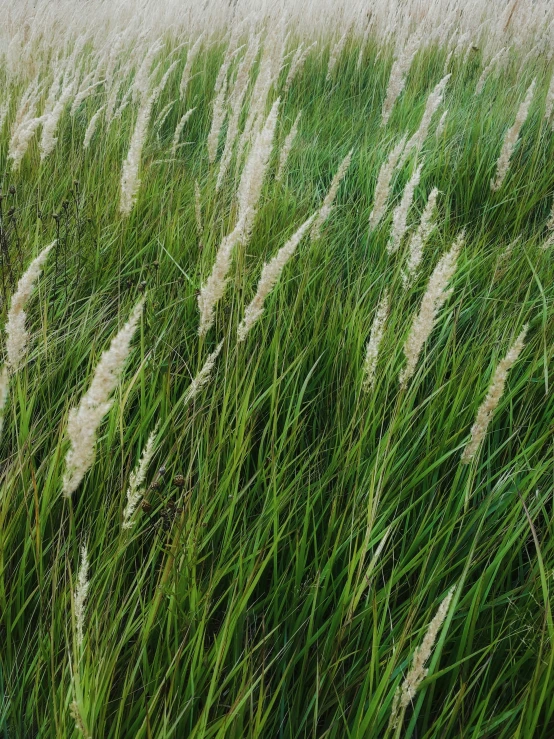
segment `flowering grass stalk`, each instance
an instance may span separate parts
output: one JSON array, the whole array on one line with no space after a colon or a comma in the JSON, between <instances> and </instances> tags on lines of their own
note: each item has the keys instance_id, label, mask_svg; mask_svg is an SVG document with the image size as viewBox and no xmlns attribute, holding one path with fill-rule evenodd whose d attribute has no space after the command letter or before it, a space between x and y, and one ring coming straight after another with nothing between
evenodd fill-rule
<instances>
[{"instance_id":1,"label":"flowering grass stalk","mask_svg":"<svg viewBox=\"0 0 554 739\"><path fill-rule=\"evenodd\" d=\"M224 340L222 340L211 354L210 353L201 369L192 381L184 397L183 402L185 405L195 398L203 387L209 382L213 368L224 344Z\"/></svg>"},{"instance_id":2,"label":"flowering grass stalk","mask_svg":"<svg viewBox=\"0 0 554 739\"><path fill-rule=\"evenodd\" d=\"M406 364L399 377L401 388L405 388L415 371L419 357L425 343L433 330L439 312L446 301L450 293L447 289L448 284L456 270L457 259L464 242L465 236L463 230L449 251L440 259L429 280L427 290L422 300L419 311L414 318L410 332L404 346L404 352L406 359Z\"/></svg>"},{"instance_id":3,"label":"flowering grass stalk","mask_svg":"<svg viewBox=\"0 0 554 739\"><path fill-rule=\"evenodd\" d=\"M311 229L310 236L312 241L316 240L320 237L322 227L330 215L339 187L347 172L351 162L353 150L350 150L340 164L338 169L332 181L329 189L322 205L315 218Z\"/></svg>"},{"instance_id":4,"label":"flowering grass stalk","mask_svg":"<svg viewBox=\"0 0 554 739\"><path fill-rule=\"evenodd\" d=\"M414 650L411 667L406 677L395 693L392 706L389 728L394 729L401 723L407 708L415 697L422 682L428 674L428 670L425 666L432 654L437 637L448 613L455 590L453 586L444 598L428 628L421 645Z\"/></svg>"},{"instance_id":5,"label":"flowering grass stalk","mask_svg":"<svg viewBox=\"0 0 554 739\"><path fill-rule=\"evenodd\" d=\"M63 493L65 497L70 497L80 484L85 474L94 462L97 430L103 418L111 408L113 401L110 397L116 387L130 352L132 339L142 314L144 303L144 297L135 306L127 322L112 341L109 348L104 351L96 368L90 386L77 407L70 410L68 420L67 433L70 443L65 459L66 470L63 480Z\"/></svg>"},{"instance_id":6,"label":"flowering grass stalk","mask_svg":"<svg viewBox=\"0 0 554 739\"><path fill-rule=\"evenodd\" d=\"M394 211L393 215L391 232L387 246L387 252L391 254L397 251L407 230L407 222L408 214L413 202L415 190L419 183L421 175L422 165L421 163L415 170L405 186L401 200L399 204Z\"/></svg>"},{"instance_id":7,"label":"flowering grass stalk","mask_svg":"<svg viewBox=\"0 0 554 739\"><path fill-rule=\"evenodd\" d=\"M363 372L364 378L362 387L364 391L368 392L374 389L376 378L376 370L380 347L384 334L384 326L389 313L389 298L388 291L385 292L378 305L376 313L372 325L369 339L367 343L363 368Z\"/></svg>"},{"instance_id":8,"label":"flowering grass stalk","mask_svg":"<svg viewBox=\"0 0 554 739\"><path fill-rule=\"evenodd\" d=\"M155 444L159 423L157 423L154 429L149 436L138 464L129 477L129 483L126 495L127 501L123 514L122 530L130 529L134 524L132 520L133 515L144 493L142 486L145 480L149 466L155 451Z\"/></svg>"},{"instance_id":9,"label":"flowering grass stalk","mask_svg":"<svg viewBox=\"0 0 554 739\"><path fill-rule=\"evenodd\" d=\"M409 243L409 249L406 268L402 273L403 288L407 289L416 277L423 255L423 249L432 232L436 227L435 213L437 200L439 192L437 188L433 188L429 196L419 224L412 236Z\"/></svg>"},{"instance_id":10,"label":"flowering grass stalk","mask_svg":"<svg viewBox=\"0 0 554 739\"><path fill-rule=\"evenodd\" d=\"M495 411L503 394L509 371L517 360L523 349L526 335L529 327L525 325L505 356L496 367L486 398L479 408L475 421L471 429L471 437L464 449L461 460L463 464L468 464L475 456L484 438Z\"/></svg>"},{"instance_id":11,"label":"flowering grass stalk","mask_svg":"<svg viewBox=\"0 0 554 739\"><path fill-rule=\"evenodd\" d=\"M527 118L530 106L533 98L536 80L533 80L527 91L526 95L518 110L514 124L510 127L506 133L500 155L497 161L495 178L491 182L491 190L498 191L501 187L504 181L510 165L511 158L518 140L520 132Z\"/></svg>"},{"instance_id":12,"label":"flowering grass stalk","mask_svg":"<svg viewBox=\"0 0 554 739\"><path fill-rule=\"evenodd\" d=\"M76 630L76 642L79 649L82 647L84 635L84 628L85 610L86 602L90 585L89 576L89 566L87 545L85 542L81 548L81 561L78 574L77 583L74 595L74 603Z\"/></svg>"},{"instance_id":13,"label":"flowering grass stalk","mask_svg":"<svg viewBox=\"0 0 554 739\"><path fill-rule=\"evenodd\" d=\"M25 307L34 289L36 283L41 273L46 260L55 243L54 242L43 249L41 253L33 260L19 281L16 291L12 297L9 310L5 329L6 333L6 340L7 366L11 372L16 372L21 366L25 357L29 338L29 334L25 326L26 318Z\"/></svg>"},{"instance_id":14,"label":"flowering grass stalk","mask_svg":"<svg viewBox=\"0 0 554 739\"><path fill-rule=\"evenodd\" d=\"M405 135L391 151L387 159L383 164L380 169L375 189L373 208L370 215L369 224L371 230L375 229L383 217L386 211L386 204L389 196L391 180L396 167L406 144L407 137Z\"/></svg>"},{"instance_id":15,"label":"flowering grass stalk","mask_svg":"<svg viewBox=\"0 0 554 739\"><path fill-rule=\"evenodd\" d=\"M314 215L307 219L270 261L263 267L254 298L245 310L244 317L238 327L237 334L237 339L239 343L244 341L253 326L262 315L264 310L264 302L278 281L285 266L295 252L298 245L306 232L310 227L316 216Z\"/></svg>"}]
</instances>

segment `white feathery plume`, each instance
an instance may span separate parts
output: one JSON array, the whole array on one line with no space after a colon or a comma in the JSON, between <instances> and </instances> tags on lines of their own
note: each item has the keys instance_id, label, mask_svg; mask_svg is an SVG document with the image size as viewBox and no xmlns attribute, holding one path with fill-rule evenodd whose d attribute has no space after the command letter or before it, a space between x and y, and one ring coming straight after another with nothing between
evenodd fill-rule
<instances>
[{"instance_id":1,"label":"white feathery plume","mask_svg":"<svg viewBox=\"0 0 554 739\"><path fill-rule=\"evenodd\" d=\"M40 116L25 120L17 128L14 132L10 140L8 154L8 158L12 160L12 171L17 172L31 140L39 126L45 121L47 116Z\"/></svg>"},{"instance_id":2,"label":"white feathery plume","mask_svg":"<svg viewBox=\"0 0 554 739\"><path fill-rule=\"evenodd\" d=\"M283 179L284 173L291 149L297 134L299 122L302 114L300 110L284 142L279 155L279 161L275 179L278 183Z\"/></svg>"},{"instance_id":3,"label":"white feathery plume","mask_svg":"<svg viewBox=\"0 0 554 739\"><path fill-rule=\"evenodd\" d=\"M411 237L409 245L409 250L406 268L402 273L403 288L407 289L413 281L416 275L423 256L423 248L433 230L437 224L434 218L439 191L435 186L430 193L418 227Z\"/></svg>"},{"instance_id":4,"label":"white feathery plume","mask_svg":"<svg viewBox=\"0 0 554 739\"><path fill-rule=\"evenodd\" d=\"M71 717L75 723L75 727L84 739L92 739L92 738L85 725L78 703L75 700L70 703L69 712Z\"/></svg>"},{"instance_id":5,"label":"white feathery plume","mask_svg":"<svg viewBox=\"0 0 554 739\"><path fill-rule=\"evenodd\" d=\"M456 587L452 587L441 603L436 614L429 625L421 645L414 650L412 661L412 666L402 684L398 686L393 699L389 728L394 730L403 719L406 709L415 697L422 681L427 677L428 670L425 666L432 654L438 634L446 618Z\"/></svg>"},{"instance_id":6,"label":"white feathery plume","mask_svg":"<svg viewBox=\"0 0 554 739\"><path fill-rule=\"evenodd\" d=\"M142 151L151 115L153 103L153 94L144 102L139 109L127 156L123 164L121 183L120 211L123 216L129 216L134 206L141 181L138 175Z\"/></svg>"},{"instance_id":7,"label":"white feathery plume","mask_svg":"<svg viewBox=\"0 0 554 739\"><path fill-rule=\"evenodd\" d=\"M366 391L373 390L375 384L377 364L380 346L384 335L384 326L389 313L389 300L388 291L385 292L378 305L371 329L369 339L367 343L363 368L363 372L364 378L362 387Z\"/></svg>"},{"instance_id":8,"label":"white feathery plume","mask_svg":"<svg viewBox=\"0 0 554 739\"><path fill-rule=\"evenodd\" d=\"M315 218L311 229L310 236L312 241L316 240L320 237L322 227L331 213L334 201L341 183L346 174L351 162L353 152L352 148L341 162L337 171L332 181L329 189L322 205Z\"/></svg>"},{"instance_id":9,"label":"white feathery plume","mask_svg":"<svg viewBox=\"0 0 554 739\"><path fill-rule=\"evenodd\" d=\"M171 110L176 101L172 100L166 104L156 119L153 125L154 129L158 131L158 138L160 134L160 129L161 129Z\"/></svg>"},{"instance_id":10,"label":"white feathery plume","mask_svg":"<svg viewBox=\"0 0 554 739\"><path fill-rule=\"evenodd\" d=\"M490 422L503 394L509 371L517 360L524 346L525 339L529 326L525 325L505 356L499 363L496 368L486 397L478 410L476 418L471 430L471 438L464 448L461 459L462 463L467 464L474 458L486 434Z\"/></svg>"},{"instance_id":11,"label":"white feathery plume","mask_svg":"<svg viewBox=\"0 0 554 739\"><path fill-rule=\"evenodd\" d=\"M135 306L127 322L112 340L109 348L103 352L94 372L93 378L88 390L81 399L79 405L70 410L68 420L67 435L71 444L65 459L66 470L63 480L63 493L65 497L70 497L80 484L85 474L94 462L97 430L103 418L109 411L113 403L111 396L117 385L129 354L132 339L143 311L144 297Z\"/></svg>"},{"instance_id":12,"label":"white feathery plume","mask_svg":"<svg viewBox=\"0 0 554 739\"><path fill-rule=\"evenodd\" d=\"M200 236L202 232L202 220L201 197L201 192L198 180L195 180L195 217L198 235Z\"/></svg>"},{"instance_id":13,"label":"white feathery plume","mask_svg":"<svg viewBox=\"0 0 554 739\"><path fill-rule=\"evenodd\" d=\"M140 66L135 75L132 86L132 96L134 101L144 101L148 95L150 83L150 71L155 56L162 47L162 43L159 38L150 46L144 57Z\"/></svg>"},{"instance_id":14,"label":"white feathery plume","mask_svg":"<svg viewBox=\"0 0 554 739\"><path fill-rule=\"evenodd\" d=\"M73 118L77 111L80 106L90 95L94 89L105 82L105 80L97 80L83 89L83 85L75 97L71 107L70 114ZM89 79L92 77L93 73L88 74Z\"/></svg>"},{"instance_id":15,"label":"white feathery plume","mask_svg":"<svg viewBox=\"0 0 554 739\"><path fill-rule=\"evenodd\" d=\"M192 381L184 396L183 403L188 404L210 380L212 370L224 344L224 340L222 340L211 354L210 353L201 369Z\"/></svg>"},{"instance_id":16,"label":"white feathery plume","mask_svg":"<svg viewBox=\"0 0 554 739\"><path fill-rule=\"evenodd\" d=\"M445 88L452 74L448 74L441 79L430 94L427 100L425 109L418 129L408 141L405 148L399 163L399 167L405 162L411 150L421 148L428 134L432 119L434 114L443 100Z\"/></svg>"},{"instance_id":17,"label":"white feathery plume","mask_svg":"<svg viewBox=\"0 0 554 739\"><path fill-rule=\"evenodd\" d=\"M250 44L244 57L239 66L235 83L232 92L229 97L231 112L228 123L224 149L221 157L216 187L216 193L220 190L231 162L234 144L238 135L240 118L242 112L244 99L248 88L251 70L258 52L259 42L259 38L255 37Z\"/></svg>"},{"instance_id":18,"label":"white feathery plume","mask_svg":"<svg viewBox=\"0 0 554 739\"><path fill-rule=\"evenodd\" d=\"M89 146L96 129L100 116L105 108L107 106L103 105L94 114L91 118L86 130L83 142L83 148L86 150Z\"/></svg>"},{"instance_id":19,"label":"white feathery plume","mask_svg":"<svg viewBox=\"0 0 554 739\"><path fill-rule=\"evenodd\" d=\"M227 88L227 77L224 77L221 87L214 100L213 107L212 123L207 142L209 163L213 164L216 158L221 129L226 117L226 109L225 105Z\"/></svg>"},{"instance_id":20,"label":"white feathery plume","mask_svg":"<svg viewBox=\"0 0 554 739\"><path fill-rule=\"evenodd\" d=\"M406 44L402 52L394 61L391 70L385 99L383 104L382 113L382 125L386 125L390 117L392 110L397 99L405 87L406 78L414 58L420 46L421 38L419 34L413 34Z\"/></svg>"},{"instance_id":21,"label":"white feathery plume","mask_svg":"<svg viewBox=\"0 0 554 739\"><path fill-rule=\"evenodd\" d=\"M73 94L74 82L72 82L63 89L59 99L49 114L47 114L46 119L43 124L40 146L41 161L43 161L53 150L57 142L56 131L62 114L66 105Z\"/></svg>"},{"instance_id":22,"label":"white feathery plume","mask_svg":"<svg viewBox=\"0 0 554 739\"><path fill-rule=\"evenodd\" d=\"M491 189L495 191L499 190L503 183L509 168L511 158L514 150L522 127L526 120L533 97L536 82L535 78L528 89L525 97L518 110L515 121L511 128L506 132L501 152L497 162L495 178L491 182Z\"/></svg>"},{"instance_id":23,"label":"white feathery plume","mask_svg":"<svg viewBox=\"0 0 554 739\"><path fill-rule=\"evenodd\" d=\"M415 170L405 186L401 200L393 213L391 232L389 240L387 244L387 252L390 254L395 253L398 249L407 230L407 217L414 198L415 189L419 183L423 164L420 164Z\"/></svg>"},{"instance_id":24,"label":"white feathery plume","mask_svg":"<svg viewBox=\"0 0 554 739\"><path fill-rule=\"evenodd\" d=\"M298 245L315 218L315 213L304 222L301 226L269 262L264 265L258 283L256 294L245 310L244 316L238 327L237 339L239 343L244 341L252 327L263 314L265 300L277 283L285 266L293 255Z\"/></svg>"},{"instance_id":25,"label":"white feathery plume","mask_svg":"<svg viewBox=\"0 0 554 739\"><path fill-rule=\"evenodd\" d=\"M283 95L287 94L296 76L304 64L309 52L318 43L315 42L305 49L302 44L301 44L296 51L292 59L284 86Z\"/></svg>"},{"instance_id":26,"label":"white feathery plume","mask_svg":"<svg viewBox=\"0 0 554 739\"><path fill-rule=\"evenodd\" d=\"M187 111L181 118L175 129L174 135L172 143L172 148L171 150L173 158L175 156L181 134L186 124L190 118L192 114L196 110L196 106Z\"/></svg>"},{"instance_id":27,"label":"white feathery plume","mask_svg":"<svg viewBox=\"0 0 554 739\"><path fill-rule=\"evenodd\" d=\"M41 252L31 263L19 281L15 292L12 296L5 329L6 333L6 349L7 357L6 364L11 373L15 372L21 367L26 351L29 338L29 334L25 327L26 316L25 307L34 289L36 283L41 273L44 264L55 242L44 248Z\"/></svg>"},{"instance_id":28,"label":"white feathery plume","mask_svg":"<svg viewBox=\"0 0 554 739\"><path fill-rule=\"evenodd\" d=\"M329 59L326 79L329 81L332 79L334 69L343 50L346 43L348 34L348 29L342 36L339 40L334 46L331 51Z\"/></svg>"},{"instance_id":29,"label":"white feathery plume","mask_svg":"<svg viewBox=\"0 0 554 739\"><path fill-rule=\"evenodd\" d=\"M127 503L123 513L123 518L122 529L129 529L135 524L132 520L133 515L144 493L142 486L146 478L147 472L155 450L155 441L159 425L159 421L149 436L138 464L130 475L128 488L126 493Z\"/></svg>"},{"instance_id":30,"label":"white feathery plume","mask_svg":"<svg viewBox=\"0 0 554 739\"><path fill-rule=\"evenodd\" d=\"M237 194L239 209L239 221L244 221L244 238L248 239L250 235L256 215L262 188L272 149L280 102L280 97L274 103L267 117L265 124L257 136L245 164L239 185Z\"/></svg>"},{"instance_id":31,"label":"white feathery plume","mask_svg":"<svg viewBox=\"0 0 554 739\"><path fill-rule=\"evenodd\" d=\"M404 352L406 359L406 365L400 374L399 380L401 388L405 388L415 371L419 357L425 343L433 330L439 312L451 293L447 288L448 284L456 270L457 259L464 242L465 235L463 230L457 238L451 248L438 262L429 280L426 292L422 300L419 311L414 317L411 329L404 346Z\"/></svg>"},{"instance_id":32,"label":"white feathery plume","mask_svg":"<svg viewBox=\"0 0 554 739\"><path fill-rule=\"evenodd\" d=\"M545 101L545 118L548 122L551 119L554 108L554 74L553 72L550 82Z\"/></svg>"},{"instance_id":33,"label":"white feathery plume","mask_svg":"<svg viewBox=\"0 0 554 739\"><path fill-rule=\"evenodd\" d=\"M204 38L204 34L202 32L188 52L180 83L180 95L182 99L185 96L190 79L192 66L199 52L201 44Z\"/></svg>"},{"instance_id":34,"label":"white feathery plume","mask_svg":"<svg viewBox=\"0 0 554 739\"><path fill-rule=\"evenodd\" d=\"M491 71L496 64L503 56L507 51L507 47L502 47L492 58L483 70L477 83L475 91L475 96L479 96L483 89L486 81Z\"/></svg>"},{"instance_id":35,"label":"white feathery plume","mask_svg":"<svg viewBox=\"0 0 554 739\"><path fill-rule=\"evenodd\" d=\"M236 245L242 242L244 235L245 216L237 224L232 232L223 239L217 253L211 274L202 286L198 295L198 304L200 315L200 321L198 331L199 336L204 336L214 323L216 305L223 296L227 282L227 277L231 264L233 252Z\"/></svg>"},{"instance_id":36,"label":"white feathery plume","mask_svg":"<svg viewBox=\"0 0 554 739\"><path fill-rule=\"evenodd\" d=\"M1 439L4 421L4 411L8 396L10 375L9 374L9 369L5 363L0 370L0 437Z\"/></svg>"},{"instance_id":37,"label":"white feathery plume","mask_svg":"<svg viewBox=\"0 0 554 739\"><path fill-rule=\"evenodd\" d=\"M86 602L90 585L89 576L89 566L87 546L85 542L81 548L81 559L74 596L74 604L76 627L76 640L78 649L82 647L84 632L84 623Z\"/></svg>"},{"instance_id":38,"label":"white feathery plume","mask_svg":"<svg viewBox=\"0 0 554 739\"><path fill-rule=\"evenodd\" d=\"M445 128L447 113L448 115L448 109L446 109L442 114L437 125L437 127L435 132L435 136L438 140L443 133Z\"/></svg>"},{"instance_id":39,"label":"white feathery plume","mask_svg":"<svg viewBox=\"0 0 554 739\"><path fill-rule=\"evenodd\" d=\"M407 138L405 134L392 150L380 169L375 189L374 198L374 203L369 220L369 225L371 230L375 229L383 217L386 211L386 206L390 190L390 185L393 174L405 146Z\"/></svg>"}]
</instances>

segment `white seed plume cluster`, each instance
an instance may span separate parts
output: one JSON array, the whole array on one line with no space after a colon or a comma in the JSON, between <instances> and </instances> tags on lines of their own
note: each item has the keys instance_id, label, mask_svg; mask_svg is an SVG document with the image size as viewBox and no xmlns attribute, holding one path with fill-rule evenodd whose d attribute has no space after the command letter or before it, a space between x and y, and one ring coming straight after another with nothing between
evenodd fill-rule
<instances>
[{"instance_id":1,"label":"white seed plume cluster","mask_svg":"<svg viewBox=\"0 0 554 739\"><path fill-rule=\"evenodd\" d=\"M414 373L422 350L435 325L439 311L447 300L451 291L446 289L456 269L457 259L464 242L465 235L462 230L451 248L438 262L429 280L426 292L422 300L419 311L414 318L410 332L404 346L404 353L406 360L406 364L400 375L399 379L401 388L405 388Z\"/></svg>"},{"instance_id":2,"label":"white seed plume cluster","mask_svg":"<svg viewBox=\"0 0 554 739\"><path fill-rule=\"evenodd\" d=\"M406 710L415 697L422 682L428 674L428 670L425 666L432 654L437 637L448 613L455 590L453 586L441 603L434 618L429 625L421 645L414 650L411 667L405 679L398 687L393 699L389 728L395 730L403 718Z\"/></svg>"},{"instance_id":3,"label":"white seed plume cluster","mask_svg":"<svg viewBox=\"0 0 554 739\"><path fill-rule=\"evenodd\" d=\"M221 87L214 100L213 106L212 123L207 141L208 153L208 159L210 164L215 163L221 130L226 117L226 105L225 107L227 88L227 77L224 77Z\"/></svg>"},{"instance_id":4,"label":"white seed plume cluster","mask_svg":"<svg viewBox=\"0 0 554 739\"><path fill-rule=\"evenodd\" d=\"M175 156L179 142L180 137L185 126L192 114L196 109L196 107L194 107L185 112L185 113L181 118L175 129L171 150L173 158Z\"/></svg>"},{"instance_id":5,"label":"white seed plume cluster","mask_svg":"<svg viewBox=\"0 0 554 739\"><path fill-rule=\"evenodd\" d=\"M550 122L554 108L554 74L553 72L550 82L545 101L545 119Z\"/></svg>"},{"instance_id":6,"label":"white seed plume cluster","mask_svg":"<svg viewBox=\"0 0 554 739\"><path fill-rule=\"evenodd\" d=\"M210 353L201 369L192 381L184 397L183 402L185 405L195 398L203 387L209 382L213 368L224 344L224 340L222 340L211 354Z\"/></svg>"},{"instance_id":7,"label":"white seed plume cluster","mask_svg":"<svg viewBox=\"0 0 554 739\"><path fill-rule=\"evenodd\" d=\"M63 495L68 498L77 489L85 474L94 462L97 430L102 420L111 408L113 401L110 397L115 389L130 352L131 342L143 311L144 298L135 305L127 322L112 341L109 348L104 351L95 370L90 386L77 407L70 410L68 420L67 435L71 444L65 459L66 470L63 480Z\"/></svg>"},{"instance_id":8,"label":"white seed plume cluster","mask_svg":"<svg viewBox=\"0 0 554 739\"><path fill-rule=\"evenodd\" d=\"M445 129L447 115L449 110L447 108L442 114L437 125L435 133L435 138L439 139L443 133Z\"/></svg>"},{"instance_id":9,"label":"white seed plume cluster","mask_svg":"<svg viewBox=\"0 0 554 739\"><path fill-rule=\"evenodd\" d=\"M186 62L183 71L180 84L180 94L181 98L184 98L190 81L192 66L199 53L202 42L205 34L201 33L188 52Z\"/></svg>"},{"instance_id":10,"label":"white seed plume cluster","mask_svg":"<svg viewBox=\"0 0 554 739\"><path fill-rule=\"evenodd\" d=\"M426 243L436 226L435 216L437 200L439 192L435 186L430 193L418 227L410 238L408 256L405 270L402 273L402 279L405 290L411 285L417 274L423 255L423 249Z\"/></svg>"},{"instance_id":11,"label":"white seed plume cluster","mask_svg":"<svg viewBox=\"0 0 554 739\"><path fill-rule=\"evenodd\" d=\"M477 83L475 93L476 96L480 95L484 87L486 81L490 73L496 64L503 59L507 55L507 51L506 47L502 47L492 58L483 70Z\"/></svg>"},{"instance_id":12,"label":"white seed plume cluster","mask_svg":"<svg viewBox=\"0 0 554 739\"><path fill-rule=\"evenodd\" d=\"M385 292L378 305L376 313L371 327L370 336L366 346L365 357L363 367L363 372L364 378L362 387L367 392L373 390L375 385L377 364L380 347L384 334L384 326L389 313L389 298L388 291Z\"/></svg>"},{"instance_id":13,"label":"white seed plume cluster","mask_svg":"<svg viewBox=\"0 0 554 739\"><path fill-rule=\"evenodd\" d=\"M86 602L90 585L89 576L89 566L87 545L85 542L81 548L81 560L78 574L77 583L74 595L74 604L76 628L76 637L77 647L81 648L84 636L84 628L85 610Z\"/></svg>"},{"instance_id":14,"label":"white seed plume cluster","mask_svg":"<svg viewBox=\"0 0 554 739\"><path fill-rule=\"evenodd\" d=\"M386 125L389 119L396 101L402 92L405 86L408 73L417 52L420 47L421 41L419 34L415 33L407 42L402 51L395 59L393 63L390 75L385 99L382 110L382 125Z\"/></svg>"},{"instance_id":15,"label":"white seed plume cluster","mask_svg":"<svg viewBox=\"0 0 554 739\"><path fill-rule=\"evenodd\" d=\"M150 463L155 451L155 443L159 422L149 436L138 464L130 475L129 479L129 483L126 495L127 501L123 514L122 530L130 529L134 524L132 520L133 515L144 493L142 487L146 477Z\"/></svg>"},{"instance_id":16,"label":"white seed plume cluster","mask_svg":"<svg viewBox=\"0 0 554 739\"><path fill-rule=\"evenodd\" d=\"M244 237L246 241L250 236L257 210L262 188L266 173L272 149L280 102L279 97L274 103L263 127L257 136L251 151L245 164L239 185L237 197L239 206L239 221L244 220Z\"/></svg>"},{"instance_id":17,"label":"white seed plume cluster","mask_svg":"<svg viewBox=\"0 0 554 739\"><path fill-rule=\"evenodd\" d=\"M387 246L387 252L391 254L395 253L400 246L407 229L407 222L408 214L413 202L415 190L420 181L422 166L421 163L415 170L405 186L401 200L399 204L395 209L393 213L391 232Z\"/></svg>"},{"instance_id":18,"label":"white seed plume cluster","mask_svg":"<svg viewBox=\"0 0 554 739\"><path fill-rule=\"evenodd\" d=\"M242 242L244 235L245 217L237 223L237 224L231 233L223 239L217 253L211 274L202 286L198 295L198 306L200 314L200 319L198 331L199 336L204 336L213 325L215 317L215 308L224 293L235 247Z\"/></svg>"},{"instance_id":19,"label":"white seed plume cluster","mask_svg":"<svg viewBox=\"0 0 554 739\"><path fill-rule=\"evenodd\" d=\"M299 112L284 142L279 155L279 161L275 179L278 183L283 179L288 159L295 139L297 134L302 111Z\"/></svg>"},{"instance_id":20,"label":"white seed plume cluster","mask_svg":"<svg viewBox=\"0 0 554 739\"><path fill-rule=\"evenodd\" d=\"M91 118L85 132L83 143L83 148L87 150L93 137L97 127L98 122L102 113L105 109L105 104L97 110Z\"/></svg>"},{"instance_id":21,"label":"white seed plume cluster","mask_svg":"<svg viewBox=\"0 0 554 739\"><path fill-rule=\"evenodd\" d=\"M369 220L369 225L371 230L375 229L383 217L386 211L386 206L389 195L392 177L405 146L407 137L405 135L391 151L386 161L381 166L377 180L374 196L374 203Z\"/></svg>"},{"instance_id":22,"label":"white seed plume cluster","mask_svg":"<svg viewBox=\"0 0 554 739\"><path fill-rule=\"evenodd\" d=\"M528 325L525 325L505 356L496 367L486 398L480 406L474 423L471 429L471 438L464 449L461 459L462 463L467 464L474 458L486 434L490 422L503 394L509 371L517 360L523 349L526 335L528 330Z\"/></svg>"},{"instance_id":23,"label":"white seed plume cluster","mask_svg":"<svg viewBox=\"0 0 554 739\"><path fill-rule=\"evenodd\" d=\"M8 369L12 372L16 372L21 366L25 357L29 336L28 332L25 326L26 318L25 307L34 289L36 283L42 271L45 262L55 242L48 246L32 261L27 270L19 280L16 291L12 296L5 329L6 333L6 348L7 358L6 362Z\"/></svg>"},{"instance_id":24,"label":"white seed plume cluster","mask_svg":"<svg viewBox=\"0 0 554 739\"><path fill-rule=\"evenodd\" d=\"M195 180L195 218L197 230L198 235L201 236L203 228L202 227L202 216L201 197L201 193L200 186L197 179Z\"/></svg>"},{"instance_id":25,"label":"white seed plume cluster","mask_svg":"<svg viewBox=\"0 0 554 739\"><path fill-rule=\"evenodd\" d=\"M313 242L320 237L322 227L330 215L339 187L347 172L351 162L353 151L351 149L341 162L337 171L332 181L329 189L322 205L315 217L310 233L310 237Z\"/></svg>"},{"instance_id":26,"label":"white seed plume cluster","mask_svg":"<svg viewBox=\"0 0 554 739\"><path fill-rule=\"evenodd\" d=\"M343 50L347 40L348 35L348 31L346 31L339 40L334 46L331 51L329 60L326 79L329 81L332 79L333 73L339 58Z\"/></svg>"},{"instance_id":27,"label":"white seed plume cluster","mask_svg":"<svg viewBox=\"0 0 554 739\"><path fill-rule=\"evenodd\" d=\"M44 160L53 150L57 142L56 131L62 114L73 93L74 87L73 81L64 88L58 100L53 107L51 111L47 114L43 123L42 133L40 145L40 150L41 160Z\"/></svg>"},{"instance_id":28,"label":"white seed plume cluster","mask_svg":"<svg viewBox=\"0 0 554 739\"><path fill-rule=\"evenodd\" d=\"M123 165L121 183L120 213L125 217L129 216L134 206L141 181L138 176L142 152L151 115L154 99L151 95L139 108L138 114L128 153Z\"/></svg>"},{"instance_id":29,"label":"white seed plume cluster","mask_svg":"<svg viewBox=\"0 0 554 739\"><path fill-rule=\"evenodd\" d=\"M0 369L0 439L2 434L4 421L4 412L8 396L9 388L9 372L8 367L4 364Z\"/></svg>"},{"instance_id":30,"label":"white seed plume cluster","mask_svg":"<svg viewBox=\"0 0 554 739\"><path fill-rule=\"evenodd\" d=\"M446 74L435 87L427 99L426 106L418 129L409 140L404 151L399 163L399 167L405 162L412 150L419 150L427 137L433 116L442 102L444 95L445 88L452 74Z\"/></svg>"},{"instance_id":31,"label":"white seed plume cluster","mask_svg":"<svg viewBox=\"0 0 554 739\"><path fill-rule=\"evenodd\" d=\"M244 316L238 327L237 336L237 342L243 342L254 325L263 313L265 300L276 285L285 266L292 256L307 230L309 229L316 216L314 215L307 219L270 261L263 267L254 298L245 310Z\"/></svg>"},{"instance_id":32,"label":"white seed plume cluster","mask_svg":"<svg viewBox=\"0 0 554 739\"><path fill-rule=\"evenodd\" d=\"M296 51L292 59L284 86L284 96L288 93L294 79L301 69L304 64L309 53L316 44L318 42L316 42L305 48L301 43Z\"/></svg>"},{"instance_id":33,"label":"white seed plume cluster","mask_svg":"<svg viewBox=\"0 0 554 739\"><path fill-rule=\"evenodd\" d=\"M509 168L511 158L515 148L521 129L526 121L533 97L536 81L534 79L527 91L526 95L518 110L514 124L510 128L506 133L500 155L497 161L495 178L491 182L491 189L496 192L501 188Z\"/></svg>"}]
</instances>

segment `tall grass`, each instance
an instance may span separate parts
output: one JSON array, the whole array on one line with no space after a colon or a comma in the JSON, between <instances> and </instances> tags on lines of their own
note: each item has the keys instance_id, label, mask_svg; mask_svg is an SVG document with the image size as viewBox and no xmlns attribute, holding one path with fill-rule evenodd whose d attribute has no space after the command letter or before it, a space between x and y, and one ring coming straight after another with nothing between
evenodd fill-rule
<instances>
[{"instance_id":1,"label":"tall grass","mask_svg":"<svg viewBox=\"0 0 554 739\"><path fill-rule=\"evenodd\" d=\"M553 8L542 2L436 4L434 14L413 3L355 3L284 4L284 14L240 3L24 2L3 4L0 154L0 325L4 328L17 283L41 249L55 241L26 310L25 360L8 379L0 453L0 737L231 737L551 738L554 734L553 574L554 570L553 465L554 267L547 226L554 193L554 134L549 121ZM72 424L109 346L143 299L94 429L93 446L71 497L62 495ZM491 189L506 138L516 122L500 190ZM206 290L227 245L220 284L208 301ZM316 238L290 239L318 213ZM414 327L424 331L406 375ZM466 240L437 277L462 230ZM514 342L528 324L525 343L514 358ZM395 220L400 224L393 252L387 248ZM535 80L524 117L517 112Z\"/></svg>"}]
</instances>

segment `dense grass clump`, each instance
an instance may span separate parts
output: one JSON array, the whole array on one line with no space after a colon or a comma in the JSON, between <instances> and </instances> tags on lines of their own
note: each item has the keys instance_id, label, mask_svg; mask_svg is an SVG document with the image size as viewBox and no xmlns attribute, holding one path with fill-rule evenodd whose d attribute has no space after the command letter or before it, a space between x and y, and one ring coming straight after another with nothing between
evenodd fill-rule
<instances>
[{"instance_id":1,"label":"dense grass clump","mask_svg":"<svg viewBox=\"0 0 554 739\"><path fill-rule=\"evenodd\" d=\"M444 21L397 8L398 44L386 32L383 2L363 24L332 25L332 13L296 26L293 15L279 19L237 12L227 34L211 3L185 17L147 4L134 19L127 0L111 12L98 0L81 12L59 0L20 11L28 26L6 24L0 107L0 326L5 327L0 360L0 555L0 737L197 737L324 737L503 738L554 737L554 554L553 467L554 271L551 211L554 188L551 63L528 12L511 2L498 26L469 15ZM14 338L24 358L9 362ZM31 261L51 243L38 271ZM526 18L527 37L514 30Z\"/></svg>"}]
</instances>

